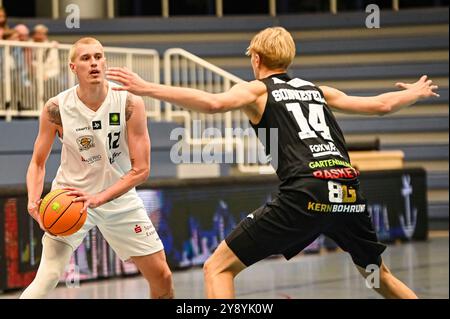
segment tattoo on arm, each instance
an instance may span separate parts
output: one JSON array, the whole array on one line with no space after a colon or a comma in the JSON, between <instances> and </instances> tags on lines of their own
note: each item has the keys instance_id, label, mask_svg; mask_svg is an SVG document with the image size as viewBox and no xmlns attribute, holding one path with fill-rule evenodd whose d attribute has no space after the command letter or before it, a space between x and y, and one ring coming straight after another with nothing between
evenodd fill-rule
<instances>
[{"instance_id":1,"label":"tattoo on arm","mask_svg":"<svg viewBox=\"0 0 450 319\"><path fill-rule=\"evenodd\" d=\"M126 121L128 121L130 119L133 112L134 105L133 105L132 101L132 97L130 93L127 94L126 105Z\"/></svg>"},{"instance_id":2,"label":"tattoo on arm","mask_svg":"<svg viewBox=\"0 0 450 319\"><path fill-rule=\"evenodd\" d=\"M50 122L51 122L56 125L61 126L62 126L62 123L59 109L59 105L53 101L49 101L47 105L47 111L49 116Z\"/></svg>"}]
</instances>

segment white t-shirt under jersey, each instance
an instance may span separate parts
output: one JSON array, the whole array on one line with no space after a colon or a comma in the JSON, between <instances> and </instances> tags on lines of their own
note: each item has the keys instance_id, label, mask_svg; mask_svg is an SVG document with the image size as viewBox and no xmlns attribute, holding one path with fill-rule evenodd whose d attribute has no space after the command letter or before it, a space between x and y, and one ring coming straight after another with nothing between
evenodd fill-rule
<instances>
[{"instance_id":1,"label":"white t-shirt under jersey","mask_svg":"<svg viewBox=\"0 0 450 319\"><path fill-rule=\"evenodd\" d=\"M57 95L63 130L61 162L55 178L52 185L52 189L67 187L75 187L92 194L101 192L115 183L131 169L127 139L125 110L127 91L114 91L110 88L116 85L108 81L108 93L103 103L97 111L90 110L79 98L76 92L77 86L71 88ZM107 212L119 212L132 210L143 206L142 200L138 196L134 188L121 196L95 209Z\"/></svg>"}]
</instances>

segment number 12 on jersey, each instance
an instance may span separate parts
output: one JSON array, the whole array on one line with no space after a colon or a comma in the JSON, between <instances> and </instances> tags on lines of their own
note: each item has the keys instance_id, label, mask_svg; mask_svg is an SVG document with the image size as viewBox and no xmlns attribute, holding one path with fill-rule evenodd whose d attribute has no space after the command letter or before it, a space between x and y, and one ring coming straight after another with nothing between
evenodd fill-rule
<instances>
[{"instance_id":1,"label":"number 12 on jersey","mask_svg":"<svg viewBox=\"0 0 450 319\"><path fill-rule=\"evenodd\" d=\"M109 149L117 149L119 146L120 135L120 131L118 132L109 132L108 135L108 143Z\"/></svg>"}]
</instances>

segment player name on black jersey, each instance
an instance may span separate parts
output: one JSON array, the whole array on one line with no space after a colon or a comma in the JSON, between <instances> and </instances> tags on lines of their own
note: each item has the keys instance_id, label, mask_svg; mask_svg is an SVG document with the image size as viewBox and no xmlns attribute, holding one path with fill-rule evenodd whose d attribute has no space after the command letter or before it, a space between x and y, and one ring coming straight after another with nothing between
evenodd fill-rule
<instances>
[{"instance_id":1,"label":"player name on black jersey","mask_svg":"<svg viewBox=\"0 0 450 319\"><path fill-rule=\"evenodd\" d=\"M325 100L317 90L308 90L286 89L278 89L280 90L275 90L271 92L276 102L291 100L308 101L315 101L323 103L326 103Z\"/></svg>"}]
</instances>

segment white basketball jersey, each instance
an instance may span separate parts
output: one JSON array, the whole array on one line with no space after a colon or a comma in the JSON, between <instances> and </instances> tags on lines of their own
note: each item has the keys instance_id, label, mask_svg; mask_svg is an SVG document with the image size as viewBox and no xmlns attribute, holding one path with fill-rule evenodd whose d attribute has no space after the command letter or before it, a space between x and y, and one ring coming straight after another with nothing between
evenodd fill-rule
<instances>
[{"instance_id":1,"label":"white basketball jersey","mask_svg":"<svg viewBox=\"0 0 450 319\"><path fill-rule=\"evenodd\" d=\"M117 85L108 81L108 93L103 103L96 112L90 109L78 98L76 91L78 86L73 87L59 94L58 99L63 131L61 158L60 166L52 185L52 189L67 187L75 187L92 194L100 192L114 184L131 169L127 139L125 110L127 91L114 91L110 88ZM138 196L134 188L121 196L97 208L97 210L111 212L119 212L132 210L143 206L142 200Z\"/></svg>"}]
</instances>

